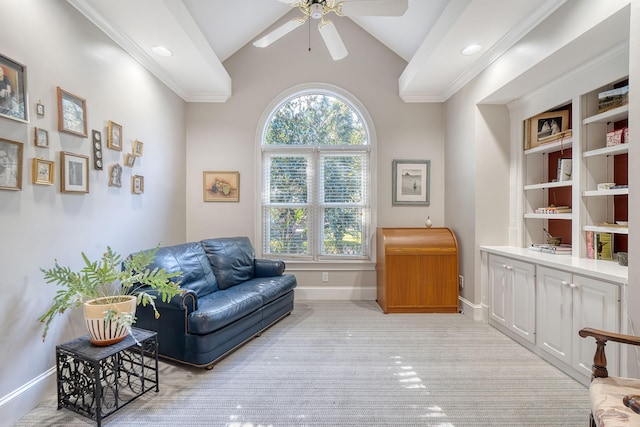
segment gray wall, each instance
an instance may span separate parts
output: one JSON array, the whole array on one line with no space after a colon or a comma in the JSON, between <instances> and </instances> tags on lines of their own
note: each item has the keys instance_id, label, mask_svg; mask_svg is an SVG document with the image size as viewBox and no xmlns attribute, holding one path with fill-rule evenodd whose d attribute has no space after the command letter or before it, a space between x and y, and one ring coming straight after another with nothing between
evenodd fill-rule
<instances>
[{"instance_id":1,"label":"gray wall","mask_svg":"<svg viewBox=\"0 0 640 427\"><path fill-rule=\"evenodd\" d=\"M22 191L0 191L0 262L2 273L0 280L0 321L3 326L0 341L0 420L9 424L53 392L44 393L44 387L54 384L55 345L85 333L84 325L76 312L55 320L45 343L41 339L42 327L36 320L48 307L55 292L55 286L44 283L39 267L52 267L56 257L63 265L80 266L80 252L85 251L91 257L98 257L109 244L118 252L125 253L154 246L159 242L167 244L183 242L185 237L185 137L184 102L152 76L65 1L23 0L4 3L0 28L0 53L27 66L30 123L26 124L0 117L0 137L24 144ZM88 155L92 163L90 139L57 132L57 86L86 99L88 129L102 130L105 143L105 167L119 161L123 165L124 154L130 151L134 138L144 142L144 154L132 168L124 167L122 188L107 187L107 169L98 171L90 167L89 194L61 194L60 189L60 151ZM56 161L55 184L51 186L32 185L31 180L31 163L34 156ZM123 126L123 152L106 149L106 127L109 119ZM51 148L35 148L33 141L34 126L48 129ZM143 195L131 195L131 174L144 175L145 191ZM45 105L45 117L35 116L35 104L39 101Z\"/></svg>"}]
</instances>

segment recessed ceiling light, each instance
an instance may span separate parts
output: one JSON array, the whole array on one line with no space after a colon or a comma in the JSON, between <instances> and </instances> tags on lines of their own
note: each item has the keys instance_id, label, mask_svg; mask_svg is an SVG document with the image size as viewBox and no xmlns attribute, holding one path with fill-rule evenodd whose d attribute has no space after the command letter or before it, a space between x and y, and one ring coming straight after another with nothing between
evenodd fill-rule
<instances>
[{"instance_id":1,"label":"recessed ceiling light","mask_svg":"<svg viewBox=\"0 0 640 427\"><path fill-rule=\"evenodd\" d=\"M482 46L477 44L473 44L464 48L461 52L462 54L466 56L473 55L481 51L482 50Z\"/></svg>"},{"instance_id":2,"label":"recessed ceiling light","mask_svg":"<svg viewBox=\"0 0 640 427\"><path fill-rule=\"evenodd\" d=\"M151 50L157 55L163 57L169 57L173 55L172 51L167 48L163 46L153 46Z\"/></svg>"}]
</instances>

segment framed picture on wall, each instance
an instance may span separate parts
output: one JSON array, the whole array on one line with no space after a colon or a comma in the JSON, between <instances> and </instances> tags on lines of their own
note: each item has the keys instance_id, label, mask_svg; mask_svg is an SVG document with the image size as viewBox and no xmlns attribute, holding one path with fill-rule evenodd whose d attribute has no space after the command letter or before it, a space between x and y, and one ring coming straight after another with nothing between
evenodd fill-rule
<instances>
[{"instance_id":1,"label":"framed picture on wall","mask_svg":"<svg viewBox=\"0 0 640 427\"><path fill-rule=\"evenodd\" d=\"M108 126L108 139L107 144L108 148L119 151L122 151L122 126L110 120L109 119Z\"/></svg>"},{"instance_id":2,"label":"framed picture on wall","mask_svg":"<svg viewBox=\"0 0 640 427\"><path fill-rule=\"evenodd\" d=\"M143 152L143 142L136 140L135 140L133 144L133 155L137 157L141 157Z\"/></svg>"},{"instance_id":3,"label":"framed picture on wall","mask_svg":"<svg viewBox=\"0 0 640 427\"><path fill-rule=\"evenodd\" d=\"M109 174L109 181L108 185L111 187L121 187L122 183L122 167L118 162L110 167Z\"/></svg>"},{"instance_id":4,"label":"framed picture on wall","mask_svg":"<svg viewBox=\"0 0 640 427\"><path fill-rule=\"evenodd\" d=\"M206 202L239 202L239 172L235 171L205 171L203 174L203 200Z\"/></svg>"},{"instance_id":5,"label":"framed picture on wall","mask_svg":"<svg viewBox=\"0 0 640 427\"><path fill-rule=\"evenodd\" d=\"M5 56L0 54L0 116L22 122L29 123L28 109L26 69L25 66Z\"/></svg>"},{"instance_id":6,"label":"framed picture on wall","mask_svg":"<svg viewBox=\"0 0 640 427\"><path fill-rule=\"evenodd\" d=\"M34 133L34 142L35 146L43 148L49 148L49 144L48 131L44 129L40 128L35 128Z\"/></svg>"},{"instance_id":7,"label":"framed picture on wall","mask_svg":"<svg viewBox=\"0 0 640 427\"><path fill-rule=\"evenodd\" d=\"M407 205L430 206L430 160L393 160L392 165L392 206Z\"/></svg>"},{"instance_id":8,"label":"framed picture on wall","mask_svg":"<svg viewBox=\"0 0 640 427\"><path fill-rule=\"evenodd\" d=\"M140 194L144 193L144 176L135 175L133 176L132 177L132 193L135 194Z\"/></svg>"},{"instance_id":9,"label":"framed picture on wall","mask_svg":"<svg viewBox=\"0 0 640 427\"><path fill-rule=\"evenodd\" d=\"M86 100L62 89L57 86L58 110L58 131L73 134L78 136L87 137Z\"/></svg>"},{"instance_id":10,"label":"framed picture on wall","mask_svg":"<svg viewBox=\"0 0 640 427\"><path fill-rule=\"evenodd\" d=\"M0 138L0 189L5 190L21 190L22 182L22 170L23 148L23 143L12 141Z\"/></svg>"},{"instance_id":11,"label":"framed picture on wall","mask_svg":"<svg viewBox=\"0 0 640 427\"><path fill-rule=\"evenodd\" d=\"M40 185L53 185L54 181L54 169L55 165L53 161L50 161L38 158L34 158L32 164L32 183Z\"/></svg>"},{"instance_id":12,"label":"framed picture on wall","mask_svg":"<svg viewBox=\"0 0 640 427\"><path fill-rule=\"evenodd\" d=\"M89 160L88 156L66 152L61 152L60 156L61 172L61 191L65 193L89 193Z\"/></svg>"}]
</instances>

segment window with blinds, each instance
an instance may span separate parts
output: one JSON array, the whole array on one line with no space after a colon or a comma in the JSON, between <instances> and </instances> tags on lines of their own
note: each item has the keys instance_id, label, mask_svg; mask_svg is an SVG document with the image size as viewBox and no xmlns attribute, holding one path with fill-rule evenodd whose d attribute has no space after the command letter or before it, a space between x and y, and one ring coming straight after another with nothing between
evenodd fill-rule
<instances>
[{"instance_id":1,"label":"window with blinds","mask_svg":"<svg viewBox=\"0 0 640 427\"><path fill-rule=\"evenodd\" d=\"M263 253L304 259L341 258L368 258L370 193L369 146L366 127L358 111L345 100L335 95L322 92L306 92L287 99L275 109L267 123L262 145L263 188L262 203Z\"/></svg>"}]
</instances>

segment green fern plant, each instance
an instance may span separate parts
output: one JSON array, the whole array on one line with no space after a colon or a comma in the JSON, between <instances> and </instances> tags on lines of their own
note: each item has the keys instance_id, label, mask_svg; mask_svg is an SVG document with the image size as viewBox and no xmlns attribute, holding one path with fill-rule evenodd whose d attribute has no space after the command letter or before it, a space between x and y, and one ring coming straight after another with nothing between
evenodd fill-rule
<instances>
[{"instance_id":1,"label":"green fern plant","mask_svg":"<svg viewBox=\"0 0 640 427\"><path fill-rule=\"evenodd\" d=\"M148 268L153 262L160 245L151 250L138 252L124 259L109 247L99 260L91 261L83 251L81 254L85 265L79 272L74 272L68 267L60 266L56 260L53 268L41 270L47 283L54 283L62 288L55 293L52 305L38 320L45 325L42 336L43 342L53 319L67 310L81 307L85 301L102 297L107 298L107 303L118 302L122 296L134 295L138 305L149 305L154 309L156 319L160 316L154 302L158 295L162 301L167 302L180 292L179 282L170 280L183 275L180 271L171 273L157 267L152 270ZM113 310L106 310L105 319L115 321L130 330L135 321L135 316L123 314Z\"/></svg>"}]
</instances>

